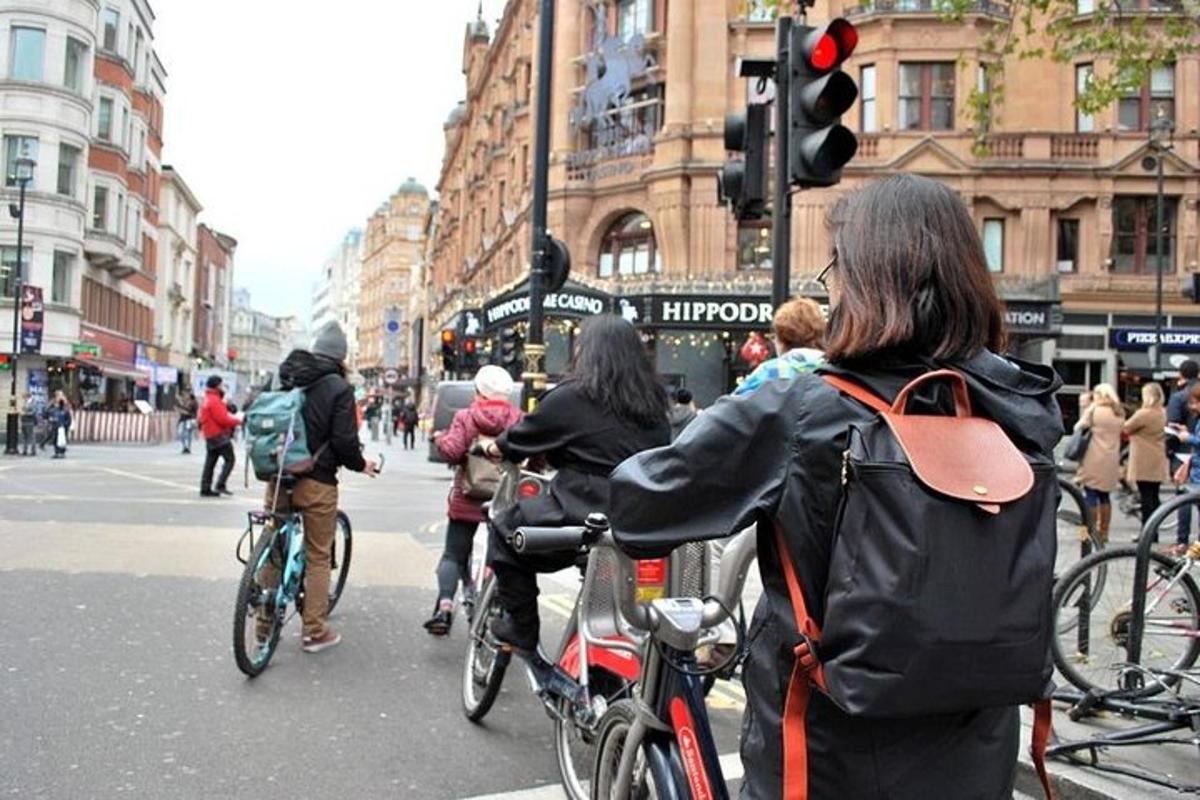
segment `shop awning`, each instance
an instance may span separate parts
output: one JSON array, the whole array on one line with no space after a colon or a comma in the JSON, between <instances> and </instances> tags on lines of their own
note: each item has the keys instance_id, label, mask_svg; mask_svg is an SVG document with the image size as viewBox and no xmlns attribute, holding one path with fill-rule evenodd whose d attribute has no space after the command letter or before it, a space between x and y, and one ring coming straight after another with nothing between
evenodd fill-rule
<instances>
[{"instance_id":1,"label":"shop awning","mask_svg":"<svg viewBox=\"0 0 1200 800\"><path fill-rule=\"evenodd\" d=\"M79 362L83 367L99 371L107 377L116 377L136 380L150 378L149 373L137 369L133 364L108 360L103 358L81 360Z\"/></svg>"}]
</instances>

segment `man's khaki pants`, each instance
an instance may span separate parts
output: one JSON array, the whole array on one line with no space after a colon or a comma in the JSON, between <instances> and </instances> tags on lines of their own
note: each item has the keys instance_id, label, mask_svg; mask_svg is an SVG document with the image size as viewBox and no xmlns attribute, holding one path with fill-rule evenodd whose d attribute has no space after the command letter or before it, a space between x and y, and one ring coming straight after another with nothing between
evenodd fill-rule
<instances>
[{"instance_id":1,"label":"man's khaki pants","mask_svg":"<svg viewBox=\"0 0 1200 800\"><path fill-rule=\"evenodd\" d=\"M319 637L325 633L330 585L330 570L333 541L336 532L338 500L338 486L325 484L310 478L300 478L292 493L292 502L302 516L304 529L306 561L303 614L303 637ZM275 483L267 482L265 505L269 511L275 499ZM279 493L277 512L289 513L287 494L282 489ZM260 576L259 580L266 585L273 585L278 579L278 575Z\"/></svg>"}]
</instances>

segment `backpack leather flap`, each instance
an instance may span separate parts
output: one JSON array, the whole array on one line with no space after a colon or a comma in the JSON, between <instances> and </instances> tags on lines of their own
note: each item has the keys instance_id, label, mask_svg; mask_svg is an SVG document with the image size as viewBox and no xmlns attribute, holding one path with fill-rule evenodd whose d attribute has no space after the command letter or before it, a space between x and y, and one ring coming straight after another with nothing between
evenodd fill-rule
<instances>
[{"instance_id":1,"label":"backpack leather flap","mask_svg":"<svg viewBox=\"0 0 1200 800\"><path fill-rule=\"evenodd\" d=\"M975 504L987 513L998 514L1001 505L1021 498L1034 487L1034 475L1030 465L999 425L990 420L972 416L966 381L958 372L939 370L920 376L902 389L890 411L881 414L903 450L917 478L928 487L942 494ZM934 380L948 380L953 386L956 416L909 415L904 407L913 391L922 384Z\"/></svg>"}]
</instances>

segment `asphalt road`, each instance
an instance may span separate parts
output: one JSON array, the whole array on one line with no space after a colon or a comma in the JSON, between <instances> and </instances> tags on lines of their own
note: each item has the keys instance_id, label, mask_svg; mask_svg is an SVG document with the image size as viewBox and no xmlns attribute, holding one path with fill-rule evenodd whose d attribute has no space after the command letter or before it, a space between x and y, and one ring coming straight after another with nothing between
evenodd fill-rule
<instances>
[{"instance_id":1,"label":"asphalt road","mask_svg":"<svg viewBox=\"0 0 1200 800\"><path fill-rule=\"evenodd\" d=\"M315 656L300 652L297 619L290 624L268 671L247 681L233 664L229 637L239 565L233 547L262 490L253 480L243 489L239 465L235 498L205 499L197 495L202 453L184 456L174 447L76 446L65 460L11 457L0 459L0 740L0 796L24 798L302 798L318 796L440 798L557 798L551 723L520 675L512 670L496 707L480 727L467 722L460 712L458 684L464 641L461 625L448 640L433 640L419 627L433 605L432 573L440 550L449 472L425 461L423 448L411 453L381 442L366 449L387 454L385 473L375 481L351 474L342 481L342 506L354 520L355 550L348 588L332 622L345 637L342 646ZM713 696L713 715L722 754L736 753L741 689L725 684ZM567 573L542 580L549 639L569 604L573 576Z\"/></svg>"}]
</instances>

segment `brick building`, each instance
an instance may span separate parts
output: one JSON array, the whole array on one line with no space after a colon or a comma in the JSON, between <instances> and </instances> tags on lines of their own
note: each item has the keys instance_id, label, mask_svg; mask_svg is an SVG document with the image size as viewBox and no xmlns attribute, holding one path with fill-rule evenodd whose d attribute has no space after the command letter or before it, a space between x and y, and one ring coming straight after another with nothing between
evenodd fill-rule
<instances>
[{"instance_id":1,"label":"brick building","mask_svg":"<svg viewBox=\"0 0 1200 800\"><path fill-rule=\"evenodd\" d=\"M232 237L201 223L198 228L197 239L198 262L195 272L194 296L195 300L192 356L200 366L229 366L230 329L234 259L237 243Z\"/></svg>"},{"instance_id":2,"label":"brick building","mask_svg":"<svg viewBox=\"0 0 1200 800\"><path fill-rule=\"evenodd\" d=\"M1197 266L1200 144L1200 58L1193 53L1156 72L1146 88L1093 118L1078 115L1071 105L1078 84L1103 64L1017 61L1008 64L1009 99L987 133L986 155L978 153L966 95L979 81L982 37L996 19L1010 13L1004 3L982 0L961 24L942 21L929 0L878 2L860 6L827 0L811 11L811 19L844 14L858 26L862 41L846 69L858 81L862 96L843 121L860 135L860 149L839 187L797 194L792 237L792 292L820 296L813 278L828 258L824 213L842 192L877 176L908 170L943 180L960 192L977 221L999 289L1008 303L1016 353L1058 365L1073 390L1105 378L1135 386L1150 367L1144 351L1126 349L1128 330L1153 326L1153 175L1143 169L1150 121L1159 111L1174 118L1173 149L1165 161L1168 220L1167 324L1185 339L1192 328L1200 350L1200 313L1179 292ZM773 54L774 26L761 4L739 0L559 0L554 48L549 228L571 249L573 282L547 305L548 370L562 371L577 319L596 310L616 309L641 325L661 373L710 402L744 371L736 345L769 323L770 225L736 223L717 202L714 179L724 159L723 119L759 97L752 82L735 77L736 56ZM483 322L484 348L498 329L519 322L529 261L529 215L537 2L512 0L494 33L481 19L468 23L462 47L467 99L446 120L446 152L437 188L440 202L428 267L430 328L459 327L474 311ZM1171 8L1144 3L1141 11L1154 25Z\"/></svg>"}]
</instances>

